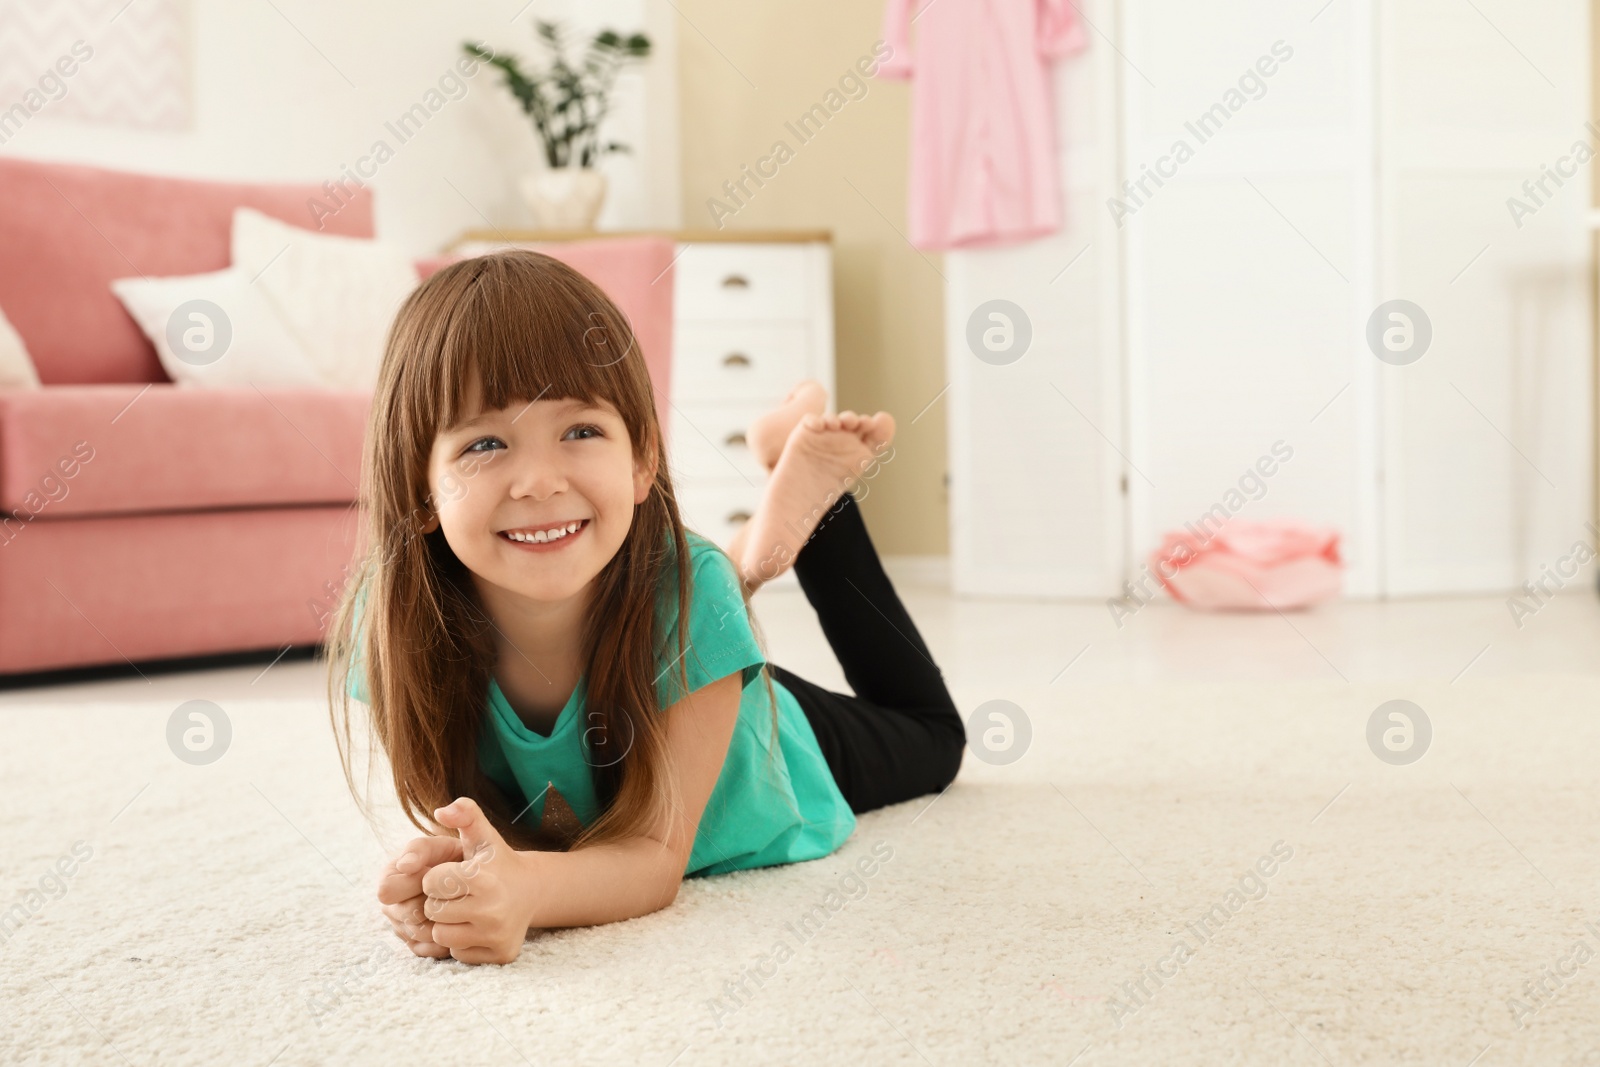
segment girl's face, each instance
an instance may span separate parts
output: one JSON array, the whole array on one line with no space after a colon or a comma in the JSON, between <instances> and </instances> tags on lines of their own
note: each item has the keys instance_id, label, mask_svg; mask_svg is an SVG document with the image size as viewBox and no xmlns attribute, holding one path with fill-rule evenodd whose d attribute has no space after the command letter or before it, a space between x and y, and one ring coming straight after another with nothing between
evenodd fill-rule
<instances>
[{"instance_id":1,"label":"girl's face","mask_svg":"<svg viewBox=\"0 0 1600 1067\"><path fill-rule=\"evenodd\" d=\"M614 406L602 400L597 407L575 399L542 399L490 411L481 410L481 390L473 384L464 423L436 435L427 467L431 506L436 516L423 529L441 528L453 552L477 578L513 595L544 603L563 602L584 591L619 550L631 525L634 507L646 499L655 478L654 462L636 460L626 425Z\"/></svg>"}]
</instances>

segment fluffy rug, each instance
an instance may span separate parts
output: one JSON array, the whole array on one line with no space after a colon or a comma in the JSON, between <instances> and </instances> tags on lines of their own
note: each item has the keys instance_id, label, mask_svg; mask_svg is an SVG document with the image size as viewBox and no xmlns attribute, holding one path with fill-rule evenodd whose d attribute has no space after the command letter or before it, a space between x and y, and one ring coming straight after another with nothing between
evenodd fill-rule
<instances>
[{"instance_id":1,"label":"fluffy rug","mask_svg":"<svg viewBox=\"0 0 1600 1067\"><path fill-rule=\"evenodd\" d=\"M19 1064L638 1063L662 1066L759 1062L1162 1064L1600 1064L1599 681L1544 677L1397 686L1300 684L1047 687L1010 694L1030 715L1033 737L1023 759L994 766L971 755L949 792L867 815L843 850L821 861L689 882L666 911L621 924L535 936L508 968L416 960L388 933L371 895L386 849L404 839L392 825L374 832L355 814L333 757L324 711L314 702L227 702L232 734L225 756L206 766L177 760L166 740L174 702L85 706L10 694L1 709L0 800L8 827L0 873L8 907L0 949L0 1060ZM1366 740L1372 710L1397 697L1426 708L1434 733L1425 757L1402 767L1379 760Z\"/></svg>"}]
</instances>

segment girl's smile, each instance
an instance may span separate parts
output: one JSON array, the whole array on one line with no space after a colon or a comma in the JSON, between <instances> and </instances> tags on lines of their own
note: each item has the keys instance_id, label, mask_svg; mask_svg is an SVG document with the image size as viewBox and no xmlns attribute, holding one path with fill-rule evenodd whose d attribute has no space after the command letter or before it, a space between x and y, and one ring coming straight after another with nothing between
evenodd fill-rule
<instances>
[{"instance_id":1,"label":"girl's smile","mask_svg":"<svg viewBox=\"0 0 1600 1067\"><path fill-rule=\"evenodd\" d=\"M533 551L554 551L566 546L587 528L590 520L584 519L498 531L500 536L508 540L522 550Z\"/></svg>"}]
</instances>

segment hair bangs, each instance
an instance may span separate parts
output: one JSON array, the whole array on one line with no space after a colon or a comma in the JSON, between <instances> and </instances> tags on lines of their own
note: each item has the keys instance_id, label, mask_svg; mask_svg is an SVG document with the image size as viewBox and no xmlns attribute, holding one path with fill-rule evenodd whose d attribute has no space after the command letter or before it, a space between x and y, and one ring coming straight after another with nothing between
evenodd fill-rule
<instances>
[{"instance_id":1,"label":"hair bangs","mask_svg":"<svg viewBox=\"0 0 1600 1067\"><path fill-rule=\"evenodd\" d=\"M629 354L639 359L632 327L616 306L589 284L576 284L572 271L542 257L484 257L440 340L441 381L447 384L439 393L438 428L445 431L480 413L469 409L476 384L480 411L498 410L539 400L578 400L587 404L609 401L626 421L637 445L645 428L634 393L638 387L620 365Z\"/></svg>"}]
</instances>

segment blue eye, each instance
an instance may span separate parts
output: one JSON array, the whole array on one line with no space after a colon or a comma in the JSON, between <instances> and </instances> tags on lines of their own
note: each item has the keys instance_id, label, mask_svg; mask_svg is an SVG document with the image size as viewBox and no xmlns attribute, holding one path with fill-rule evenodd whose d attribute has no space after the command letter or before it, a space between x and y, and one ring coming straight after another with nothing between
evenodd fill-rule
<instances>
[{"instance_id":1,"label":"blue eye","mask_svg":"<svg viewBox=\"0 0 1600 1067\"><path fill-rule=\"evenodd\" d=\"M505 447L503 443L497 437L484 437L474 441L463 450L464 453L471 452L483 452L490 451L490 448L480 448L479 445L490 445L501 448Z\"/></svg>"},{"instance_id":2,"label":"blue eye","mask_svg":"<svg viewBox=\"0 0 1600 1067\"><path fill-rule=\"evenodd\" d=\"M568 430L562 440L582 440L603 437L603 432L596 426L586 424L584 425L576 426Z\"/></svg>"}]
</instances>

